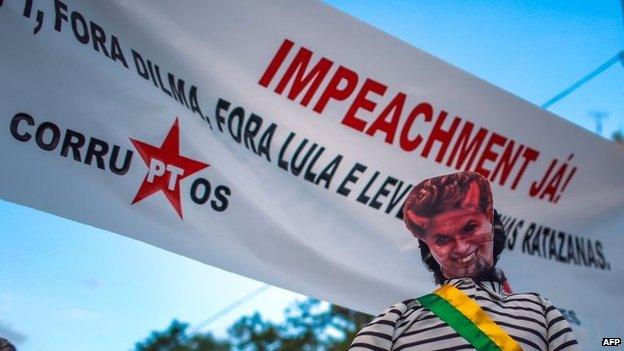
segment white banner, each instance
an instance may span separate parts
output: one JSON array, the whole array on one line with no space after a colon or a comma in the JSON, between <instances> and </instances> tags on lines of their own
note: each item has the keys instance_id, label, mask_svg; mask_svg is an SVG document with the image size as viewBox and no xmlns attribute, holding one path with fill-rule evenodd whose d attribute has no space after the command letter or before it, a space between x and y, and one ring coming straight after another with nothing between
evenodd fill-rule
<instances>
[{"instance_id":1,"label":"white banner","mask_svg":"<svg viewBox=\"0 0 624 351\"><path fill-rule=\"evenodd\" d=\"M537 292L551 300L569 319L584 349L595 349L603 337L623 336L624 323L621 291L624 281L621 234L624 227L624 154L620 148L550 113L323 4L310 1L237 2L95 1L0 1L1 153L0 197L145 242L221 268L291 290L373 314L398 301L428 293L433 289L432 275L423 268L416 243L400 219L401 206L412 186L425 178L460 170L477 170L492 181L495 208L501 212L510 237L500 262L515 292Z\"/></svg>"}]
</instances>

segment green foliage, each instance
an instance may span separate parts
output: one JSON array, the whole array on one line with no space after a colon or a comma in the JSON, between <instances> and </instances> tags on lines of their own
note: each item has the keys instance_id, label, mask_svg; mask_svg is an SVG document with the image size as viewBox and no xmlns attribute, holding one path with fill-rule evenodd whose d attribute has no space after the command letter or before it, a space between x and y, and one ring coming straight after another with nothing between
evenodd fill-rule
<instances>
[{"instance_id":1,"label":"green foliage","mask_svg":"<svg viewBox=\"0 0 624 351\"><path fill-rule=\"evenodd\" d=\"M188 327L188 323L182 323L174 319L170 326L162 332L157 331L153 332L145 341L135 344L135 351L230 351L230 346L228 342L218 340L208 333L194 336L188 339L185 333Z\"/></svg>"},{"instance_id":2,"label":"green foliage","mask_svg":"<svg viewBox=\"0 0 624 351\"><path fill-rule=\"evenodd\" d=\"M234 349L239 350L256 350L261 351L278 350L280 346L280 337L278 329L273 323L263 320L259 313L255 312L252 316L245 316L240 319L229 329L229 333L232 338Z\"/></svg>"},{"instance_id":3,"label":"green foliage","mask_svg":"<svg viewBox=\"0 0 624 351\"><path fill-rule=\"evenodd\" d=\"M168 328L159 332L154 332L144 341L136 344L135 351L204 351L209 350L224 351L228 350L243 351L272 351L276 350L291 351L336 351L347 350L356 333L371 320L372 316L351 310L340 306L322 303L314 299L308 299L303 301L299 301L285 311L285 317L283 322L278 324L264 319L257 312L249 316L244 316L234 323L228 330L229 337L227 341L218 339L210 334L196 334L189 338L186 334L187 324L174 320Z\"/></svg>"}]
</instances>

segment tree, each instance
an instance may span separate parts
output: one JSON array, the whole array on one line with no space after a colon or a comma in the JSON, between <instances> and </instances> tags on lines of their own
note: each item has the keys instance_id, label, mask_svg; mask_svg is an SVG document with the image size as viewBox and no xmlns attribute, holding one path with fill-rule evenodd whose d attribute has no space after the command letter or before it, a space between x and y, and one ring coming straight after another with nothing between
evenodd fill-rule
<instances>
[{"instance_id":1,"label":"tree","mask_svg":"<svg viewBox=\"0 0 624 351\"><path fill-rule=\"evenodd\" d=\"M623 144L624 146L624 133L620 130L613 132L612 137L613 140L620 144Z\"/></svg>"},{"instance_id":2,"label":"tree","mask_svg":"<svg viewBox=\"0 0 624 351\"><path fill-rule=\"evenodd\" d=\"M135 351L229 351L230 347L229 343L214 338L210 333L192 336L189 339L186 335L187 323L182 323L174 319L168 328L161 332L157 331L153 332L146 340L135 344Z\"/></svg>"},{"instance_id":3,"label":"tree","mask_svg":"<svg viewBox=\"0 0 624 351\"><path fill-rule=\"evenodd\" d=\"M187 324L174 320L168 328L160 332L154 332L144 341L136 344L135 351L203 351L210 350L223 351L227 350L246 351L271 351L275 350L294 351L335 351L346 350L357 332L372 319L372 316L335 305L323 303L317 300L310 298L302 301L298 301L292 306L286 309L284 321L278 324L263 319L261 315L257 312L249 316L244 316L234 323L228 330L229 341L219 340L209 333L205 334L196 334L190 337L186 335Z\"/></svg>"},{"instance_id":4,"label":"tree","mask_svg":"<svg viewBox=\"0 0 624 351\"><path fill-rule=\"evenodd\" d=\"M255 312L252 316L245 316L240 319L229 329L229 333L232 338L232 344L236 350L252 350L263 351L276 350L280 349L281 343L280 333L277 326L270 322L263 320L259 313Z\"/></svg>"}]
</instances>

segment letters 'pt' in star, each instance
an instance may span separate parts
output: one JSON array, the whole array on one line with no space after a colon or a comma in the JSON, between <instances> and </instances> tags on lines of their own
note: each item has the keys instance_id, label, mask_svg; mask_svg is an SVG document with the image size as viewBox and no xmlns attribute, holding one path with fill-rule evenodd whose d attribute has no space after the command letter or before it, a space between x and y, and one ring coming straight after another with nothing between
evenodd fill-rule
<instances>
[{"instance_id":1,"label":"letters 'pt' in star","mask_svg":"<svg viewBox=\"0 0 624 351\"><path fill-rule=\"evenodd\" d=\"M147 143L130 138L131 141L148 167L148 172L132 202L134 204L159 191L162 191L181 218L183 217L180 194L180 181L185 178L209 166L209 165L180 155L179 128L178 118L174 123L160 147L156 147Z\"/></svg>"}]
</instances>

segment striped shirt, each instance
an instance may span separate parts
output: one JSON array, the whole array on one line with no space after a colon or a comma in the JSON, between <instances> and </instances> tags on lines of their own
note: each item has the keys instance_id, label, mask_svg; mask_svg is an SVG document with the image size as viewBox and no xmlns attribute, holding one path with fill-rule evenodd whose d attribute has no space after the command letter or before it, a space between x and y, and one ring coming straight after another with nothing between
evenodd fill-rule
<instances>
[{"instance_id":1,"label":"striped shirt","mask_svg":"<svg viewBox=\"0 0 624 351\"><path fill-rule=\"evenodd\" d=\"M484 282L476 282L470 278L455 278L446 280L444 284L452 284L478 303L488 316L510 335L519 344L523 351L573 351L580 350L576 339L568 323L561 313L545 298L535 293L505 294L500 283L488 281ZM471 345L448 325L415 299L411 299L390 306L359 331L348 351L438 351L475 350Z\"/></svg>"}]
</instances>

